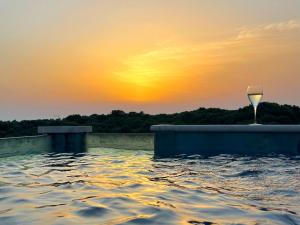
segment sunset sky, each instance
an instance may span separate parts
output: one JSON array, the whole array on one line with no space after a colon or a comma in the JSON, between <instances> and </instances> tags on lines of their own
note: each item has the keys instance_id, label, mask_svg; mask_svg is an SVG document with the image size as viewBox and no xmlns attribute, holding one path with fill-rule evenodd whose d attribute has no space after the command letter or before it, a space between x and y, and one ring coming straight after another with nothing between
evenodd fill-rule
<instances>
[{"instance_id":1,"label":"sunset sky","mask_svg":"<svg viewBox=\"0 0 300 225\"><path fill-rule=\"evenodd\" d=\"M219 107L233 109L247 105L246 89L249 84L261 84L264 88L264 101L300 105L300 0L292 0L131 0L0 0L0 120L44 118L56 118L71 114L109 113L113 109L121 109L125 111L144 111L149 113L176 112L204 107Z\"/></svg>"}]
</instances>

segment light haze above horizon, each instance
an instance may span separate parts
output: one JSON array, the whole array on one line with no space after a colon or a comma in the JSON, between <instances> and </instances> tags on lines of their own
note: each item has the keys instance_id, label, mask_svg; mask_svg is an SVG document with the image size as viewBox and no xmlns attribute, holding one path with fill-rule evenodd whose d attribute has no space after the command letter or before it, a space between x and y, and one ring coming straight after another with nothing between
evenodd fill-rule
<instances>
[{"instance_id":1,"label":"light haze above horizon","mask_svg":"<svg viewBox=\"0 0 300 225\"><path fill-rule=\"evenodd\" d=\"M47 118L54 118L72 114L80 114L107 113L115 109L127 111L143 111L149 113L160 113L179 112L203 107L238 108L249 104L246 94L247 85L260 84L264 89L264 101L286 104L300 105L300 0L221 0L217 1L205 0L133 0L129 1L117 0L40 0L0 0L0 120Z\"/></svg>"}]
</instances>

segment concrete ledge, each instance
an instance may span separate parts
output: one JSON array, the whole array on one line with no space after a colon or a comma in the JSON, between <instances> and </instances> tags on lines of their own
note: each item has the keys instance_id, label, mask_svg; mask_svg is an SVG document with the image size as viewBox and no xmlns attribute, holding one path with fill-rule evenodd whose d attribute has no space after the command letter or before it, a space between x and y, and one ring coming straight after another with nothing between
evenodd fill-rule
<instances>
[{"instance_id":1,"label":"concrete ledge","mask_svg":"<svg viewBox=\"0 0 300 225\"><path fill-rule=\"evenodd\" d=\"M151 130L155 132L154 148L155 156L160 157L170 157L183 154L188 155L196 154L203 155L231 154L248 155L288 154L293 155L300 154L300 125L156 125L151 127Z\"/></svg>"},{"instance_id":2,"label":"concrete ledge","mask_svg":"<svg viewBox=\"0 0 300 225\"><path fill-rule=\"evenodd\" d=\"M41 134L56 134L73 133L91 133L92 131L92 127L90 126L40 126L42 127L38 127L38 133Z\"/></svg>"},{"instance_id":3,"label":"concrete ledge","mask_svg":"<svg viewBox=\"0 0 300 225\"><path fill-rule=\"evenodd\" d=\"M24 136L14 137L10 137L0 138L0 142L1 141L3 140L4 141L13 140L11 141L16 140L22 140L27 138L31 139L35 139L43 137L45 137L48 135L36 135L34 136Z\"/></svg>"},{"instance_id":4,"label":"concrete ledge","mask_svg":"<svg viewBox=\"0 0 300 225\"><path fill-rule=\"evenodd\" d=\"M244 132L296 132L296 133L300 132L300 125L153 125L155 126L151 126L151 131L168 131L189 132L222 132L239 132L237 133Z\"/></svg>"}]
</instances>

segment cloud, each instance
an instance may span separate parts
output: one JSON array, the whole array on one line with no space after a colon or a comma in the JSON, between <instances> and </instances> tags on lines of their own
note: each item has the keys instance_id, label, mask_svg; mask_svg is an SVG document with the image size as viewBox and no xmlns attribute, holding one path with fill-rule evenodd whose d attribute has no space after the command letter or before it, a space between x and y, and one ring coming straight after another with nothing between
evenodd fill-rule
<instances>
[{"instance_id":1,"label":"cloud","mask_svg":"<svg viewBox=\"0 0 300 225\"><path fill-rule=\"evenodd\" d=\"M279 31L290 30L299 29L300 27L300 23L294 20L291 20L287 22L275 23L263 26L263 29L266 30L275 30Z\"/></svg>"},{"instance_id":2,"label":"cloud","mask_svg":"<svg viewBox=\"0 0 300 225\"><path fill-rule=\"evenodd\" d=\"M300 30L300 22L293 20L288 20L290 21L276 23L264 24L258 26L253 28L245 27L238 29L240 30L238 36L237 35L237 40L248 38L253 38L262 36L267 34L271 34L285 32L297 30Z\"/></svg>"}]
</instances>

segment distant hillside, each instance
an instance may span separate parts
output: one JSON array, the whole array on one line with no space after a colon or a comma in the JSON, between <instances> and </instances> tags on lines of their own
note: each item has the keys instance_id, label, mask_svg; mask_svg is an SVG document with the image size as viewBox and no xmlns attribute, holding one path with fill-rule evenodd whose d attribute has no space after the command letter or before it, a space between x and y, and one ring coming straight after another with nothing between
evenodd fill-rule
<instances>
[{"instance_id":1,"label":"distant hillside","mask_svg":"<svg viewBox=\"0 0 300 225\"><path fill-rule=\"evenodd\" d=\"M109 115L100 115L94 114L89 116L71 115L63 119L55 119L23 121L0 121L0 137L35 135L37 134L37 126L66 125L90 125L94 127L94 132L115 133L132 133L149 132L150 125L159 124L248 124L253 122L253 109L250 105L236 110L227 110L215 108L199 108L197 110L171 114L163 114L151 115L140 112L141 113L132 112L126 113L120 110L113 110ZM265 124L300 124L300 106L281 105L274 103L266 103L266 102L259 105L258 116L258 122Z\"/></svg>"}]
</instances>

